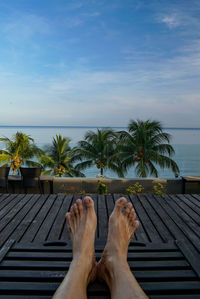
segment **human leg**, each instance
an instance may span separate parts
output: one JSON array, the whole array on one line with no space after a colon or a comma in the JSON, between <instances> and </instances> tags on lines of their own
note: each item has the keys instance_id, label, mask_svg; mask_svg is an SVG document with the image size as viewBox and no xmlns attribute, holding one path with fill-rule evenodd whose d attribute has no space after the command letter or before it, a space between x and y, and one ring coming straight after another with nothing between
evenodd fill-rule
<instances>
[{"instance_id":1,"label":"human leg","mask_svg":"<svg viewBox=\"0 0 200 299\"><path fill-rule=\"evenodd\" d=\"M139 298L148 298L137 282L130 270L127 260L128 245L135 231L138 227L140 223L136 220L136 215L131 203L127 203L127 201L125 198L121 198L116 201L114 209L111 215L109 220L108 235L107 241L102 257L97 266L97 274L99 278L105 280L110 289L111 295L111 299L119 299L124 298L128 299Z\"/></svg>"},{"instance_id":2,"label":"human leg","mask_svg":"<svg viewBox=\"0 0 200 299\"><path fill-rule=\"evenodd\" d=\"M87 298L86 290L89 283L91 281L95 278L96 274L96 265L94 247L94 243L97 220L94 208L94 203L92 199L87 196L82 200L78 199L75 204L71 207L70 212L66 214L68 225L69 231L71 236L73 257L68 273L55 293L52 299L83 299Z\"/></svg>"}]
</instances>

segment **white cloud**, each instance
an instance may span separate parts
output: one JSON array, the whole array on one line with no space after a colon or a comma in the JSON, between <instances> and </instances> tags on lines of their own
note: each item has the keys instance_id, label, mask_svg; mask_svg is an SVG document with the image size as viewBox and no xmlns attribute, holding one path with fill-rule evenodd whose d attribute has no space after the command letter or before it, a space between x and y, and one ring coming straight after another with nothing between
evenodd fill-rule
<instances>
[{"instance_id":1,"label":"white cloud","mask_svg":"<svg viewBox=\"0 0 200 299\"><path fill-rule=\"evenodd\" d=\"M165 24L171 29L175 28L179 26L180 26L180 20L179 20L177 15L175 14L171 14L173 15L163 16L160 21Z\"/></svg>"}]
</instances>

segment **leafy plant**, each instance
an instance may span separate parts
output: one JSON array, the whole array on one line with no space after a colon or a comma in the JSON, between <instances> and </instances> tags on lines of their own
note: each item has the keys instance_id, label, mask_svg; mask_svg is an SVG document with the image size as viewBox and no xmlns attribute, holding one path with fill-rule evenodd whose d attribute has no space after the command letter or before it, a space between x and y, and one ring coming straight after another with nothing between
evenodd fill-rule
<instances>
[{"instance_id":1,"label":"leafy plant","mask_svg":"<svg viewBox=\"0 0 200 299\"><path fill-rule=\"evenodd\" d=\"M98 181L98 187L97 185L98 193L101 194L106 194L107 192L107 188L106 184L101 181Z\"/></svg>"},{"instance_id":2,"label":"leafy plant","mask_svg":"<svg viewBox=\"0 0 200 299\"><path fill-rule=\"evenodd\" d=\"M135 166L135 170L136 174L140 177L147 177L149 174L153 176L158 177L158 172L156 168L156 165L160 166L161 169L170 168L175 174L179 174L179 169L175 161L172 160L171 157L174 153L173 147L169 144L171 136L168 133L164 132L161 123L157 121L149 121L151 120L143 121L139 120L135 121L131 120L128 126L128 131L122 131L118 132L119 136L120 143L118 147L118 157L122 162L124 172L127 171L131 166Z\"/></svg>"},{"instance_id":3,"label":"leafy plant","mask_svg":"<svg viewBox=\"0 0 200 299\"><path fill-rule=\"evenodd\" d=\"M140 182L136 182L132 187L131 185L126 189L126 193L130 195L135 194L140 194L144 189L141 184L138 183Z\"/></svg>"},{"instance_id":4,"label":"leafy plant","mask_svg":"<svg viewBox=\"0 0 200 299\"><path fill-rule=\"evenodd\" d=\"M153 186L154 194L159 195L163 195L164 193L164 186L160 183L158 183Z\"/></svg>"},{"instance_id":5,"label":"leafy plant","mask_svg":"<svg viewBox=\"0 0 200 299\"><path fill-rule=\"evenodd\" d=\"M74 165L75 160L74 157L74 152L72 148L71 148L69 144L71 140L68 138L63 137L60 135L56 135L56 136L53 140L51 145L46 146L45 152L46 153L42 155L41 159L41 163L43 170L44 168L43 175L51 174L59 177L66 176L71 177L75 176L79 176L83 177L84 176Z\"/></svg>"},{"instance_id":6,"label":"leafy plant","mask_svg":"<svg viewBox=\"0 0 200 299\"><path fill-rule=\"evenodd\" d=\"M81 161L77 165L77 169L82 170L94 166L100 171L100 175L103 176L104 169L109 169L116 173L120 176L123 177L122 165L120 160L116 154L117 143L118 139L116 138L116 134L113 130L109 129L97 129L97 132L89 131L85 134L85 140L79 141L77 146L75 150L75 159Z\"/></svg>"},{"instance_id":7,"label":"leafy plant","mask_svg":"<svg viewBox=\"0 0 200 299\"><path fill-rule=\"evenodd\" d=\"M5 148L6 149L0 150L0 164L3 166L7 166L9 165L12 170L14 175L15 175L17 171L18 173L20 168L24 163L24 165L38 167L40 164L34 160L38 159L42 155L43 151L37 147L34 143L34 139L27 135L21 132L17 132L17 133L13 135L12 139L10 139L6 137L0 138L0 142L1 141L5 144Z\"/></svg>"}]
</instances>

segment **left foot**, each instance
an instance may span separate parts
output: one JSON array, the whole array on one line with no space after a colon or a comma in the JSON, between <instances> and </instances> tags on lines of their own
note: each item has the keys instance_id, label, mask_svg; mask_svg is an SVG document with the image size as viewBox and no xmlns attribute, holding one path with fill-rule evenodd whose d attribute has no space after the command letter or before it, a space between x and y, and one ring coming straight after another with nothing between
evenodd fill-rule
<instances>
[{"instance_id":1,"label":"left foot","mask_svg":"<svg viewBox=\"0 0 200 299\"><path fill-rule=\"evenodd\" d=\"M78 199L76 202L71 208L70 211L66 214L66 218L68 223L68 226L72 241L73 259L72 263L78 266L83 273L87 283L95 279L96 273L96 264L94 246L95 234L97 223L97 219L96 214L94 208L94 203L91 197L87 196L82 200Z\"/></svg>"}]
</instances>

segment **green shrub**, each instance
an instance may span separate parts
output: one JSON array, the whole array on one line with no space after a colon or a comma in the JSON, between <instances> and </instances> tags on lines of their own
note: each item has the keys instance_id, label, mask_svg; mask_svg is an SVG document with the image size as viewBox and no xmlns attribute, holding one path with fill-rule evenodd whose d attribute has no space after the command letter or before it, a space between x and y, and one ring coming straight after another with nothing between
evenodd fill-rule
<instances>
[{"instance_id":1,"label":"green shrub","mask_svg":"<svg viewBox=\"0 0 200 299\"><path fill-rule=\"evenodd\" d=\"M142 193L142 192L144 189L141 184L138 183L140 182L136 182L132 187L131 185L126 189L126 193L130 195L134 194L138 194Z\"/></svg>"},{"instance_id":2,"label":"green shrub","mask_svg":"<svg viewBox=\"0 0 200 299\"><path fill-rule=\"evenodd\" d=\"M153 186L154 194L159 195L163 195L164 193L164 186L160 183L158 183Z\"/></svg>"},{"instance_id":3,"label":"green shrub","mask_svg":"<svg viewBox=\"0 0 200 299\"><path fill-rule=\"evenodd\" d=\"M101 194L106 194L107 192L107 188L106 184L101 181L98 181L98 187L97 185L98 193Z\"/></svg>"}]
</instances>

